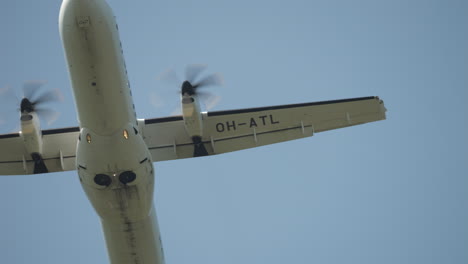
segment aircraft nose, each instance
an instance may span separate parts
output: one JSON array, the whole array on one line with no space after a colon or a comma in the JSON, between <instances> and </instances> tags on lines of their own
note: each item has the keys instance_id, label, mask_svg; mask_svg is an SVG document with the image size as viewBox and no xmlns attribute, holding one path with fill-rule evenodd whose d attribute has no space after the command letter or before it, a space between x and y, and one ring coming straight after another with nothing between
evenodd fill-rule
<instances>
[{"instance_id":1,"label":"aircraft nose","mask_svg":"<svg viewBox=\"0 0 468 264\"><path fill-rule=\"evenodd\" d=\"M113 17L112 12L110 8L105 0L63 0L60 10L59 23L60 27L70 27L74 26L83 27L89 26L93 23L89 22L93 19L101 19L111 17Z\"/></svg>"},{"instance_id":2,"label":"aircraft nose","mask_svg":"<svg viewBox=\"0 0 468 264\"><path fill-rule=\"evenodd\" d=\"M61 7L61 12L74 12L78 13L83 12L89 12L99 7L100 2L106 2L103 0L63 0Z\"/></svg>"}]
</instances>

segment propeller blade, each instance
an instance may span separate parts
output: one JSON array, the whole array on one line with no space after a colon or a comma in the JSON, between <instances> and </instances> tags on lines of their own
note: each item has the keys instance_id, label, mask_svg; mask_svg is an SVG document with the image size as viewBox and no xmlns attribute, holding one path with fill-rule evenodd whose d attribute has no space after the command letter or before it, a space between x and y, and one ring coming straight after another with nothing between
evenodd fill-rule
<instances>
[{"instance_id":1,"label":"propeller blade","mask_svg":"<svg viewBox=\"0 0 468 264\"><path fill-rule=\"evenodd\" d=\"M185 76L186 80L190 82L190 83L194 83L195 79L207 68L207 65L203 64L188 64L185 70Z\"/></svg>"},{"instance_id":2,"label":"propeller blade","mask_svg":"<svg viewBox=\"0 0 468 264\"><path fill-rule=\"evenodd\" d=\"M24 98L28 98L29 100L33 100L34 97L40 89L46 82L47 81L36 80L34 81L28 81L24 83L22 88L23 90L23 96Z\"/></svg>"},{"instance_id":3,"label":"propeller blade","mask_svg":"<svg viewBox=\"0 0 468 264\"><path fill-rule=\"evenodd\" d=\"M181 82L176 72L173 68L171 68L161 73L158 77L157 75L157 80L163 81L171 85L175 85L178 86Z\"/></svg>"},{"instance_id":4,"label":"propeller blade","mask_svg":"<svg viewBox=\"0 0 468 264\"><path fill-rule=\"evenodd\" d=\"M221 100L221 96L215 95L214 94L210 92L200 91L201 92L197 92L198 98L202 101L204 105L206 110L210 110L216 106L220 101Z\"/></svg>"},{"instance_id":5,"label":"propeller blade","mask_svg":"<svg viewBox=\"0 0 468 264\"><path fill-rule=\"evenodd\" d=\"M222 86L224 82L224 80L221 74L219 73L215 73L205 77L197 83L194 87L199 88L204 87L217 85Z\"/></svg>"},{"instance_id":6,"label":"propeller blade","mask_svg":"<svg viewBox=\"0 0 468 264\"><path fill-rule=\"evenodd\" d=\"M199 98L204 100L208 100L209 98L214 96L213 93L204 91L198 91L197 94Z\"/></svg>"},{"instance_id":7,"label":"propeller blade","mask_svg":"<svg viewBox=\"0 0 468 264\"><path fill-rule=\"evenodd\" d=\"M152 106L156 108L160 108L164 106L165 104L165 103L162 97L155 92L152 92L150 95L150 102Z\"/></svg>"},{"instance_id":8,"label":"propeller blade","mask_svg":"<svg viewBox=\"0 0 468 264\"><path fill-rule=\"evenodd\" d=\"M15 93L14 89L7 85L1 88L0 89L0 128L1 132L14 132L10 130L13 128L13 122L17 117L17 111L19 111L19 100Z\"/></svg>"},{"instance_id":9,"label":"propeller blade","mask_svg":"<svg viewBox=\"0 0 468 264\"><path fill-rule=\"evenodd\" d=\"M204 99L206 110L210 110L214 108L217 104L218 105L221 100L221 96L212 95L205 100Z\"/></svg>"},{"instance_id":10,"label":"propeller blade","mask_svg":"<svg viewBox=\"0 0 468 264\"><path fill-rule=\"evenodd\" d=\"M23 97L20 101L16 95L14 90L7 86L7 87L0 88L0 106L4 107L8 109L16 110L20 112L36 112L40 118L45 121L50 125L59 117L60 113L52 109L43 107L42 104L57 101L63 101L63 96L59 89L51 90L44 90L42 88L46 81L26 81L22 87ZM2 128L7 126L12 123L10 119L15 115L6 114L7 111L0 111L0 114L5 113L4 115L0 116L0 120L2 124ZM13 105L10 108L9 104Z\"/></svg>"},{"instance_id":11,"label":"propeller blade","mask_svg":"<svg viewBox=\"0 0 468 264\"><path fill-rule=\"evenodd\" d=\"M63 101L63 97L59 90L57 89L53 90L50 90L43 93L38 96L36 100L34 100L33 104L37 105L38 104L42 104L50 102L54 102Z\"/></svg>"},{"instance_id":12,"label":"propeller blade","mask_svg":"<svg viewBox=\"0 0 468 264\"><path fill-rule=\"evenodd\" d=\"M170 114L171 116L174 115L182 115L182 109L181 105L177 106Z\"/></svg>"},{"instance_id":13,"label":"propeller blade","mask_svg":"<svg viewBox=\"0 0 468 264\"><path fill-rule=\"evenodd\" d=\"M19 100L15 93L15 92L10 86L6 86L0 89L0 102L3 107L10 109L10 108L13 109L13 107L19 105Z\"/></svg>"},{"instance_id":14,"label":"propeller blade","mask_svg":"<svg viewBox=\"0 0 468 264\"><path fill-rule=\"evenodd\" d=\"M0 89L0 98L3 98L11 89L11 87L7 85L1 88Z\"/></svg>"},{"instance_id":15,"label":"propeller blade","mask_svg":"<svg viewBox=\"0 0 468 264\"><path fill-rule=\"evenodd\" d=\"M59 112L49 108L37 108L39 109L35 109L35 111L40 118L46 121L48 125L49 125L56 121L60 115L60 113Z\"/></svg>"}]
</instances>

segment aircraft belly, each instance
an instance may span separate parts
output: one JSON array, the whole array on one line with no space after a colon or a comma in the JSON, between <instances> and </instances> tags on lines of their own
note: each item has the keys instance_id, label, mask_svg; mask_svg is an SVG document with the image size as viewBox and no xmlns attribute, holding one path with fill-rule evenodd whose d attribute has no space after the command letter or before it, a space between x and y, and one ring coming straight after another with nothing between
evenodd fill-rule
<instances>
[{"instance_id":1,"label":"aircraft belly","mask_svg":"<svg viewBox=\"0 0 468 264\"><path fill-rule=\"evenodd\" d=\"M154 206L149 215L140 221L136 222L125 222L121 223L110 221L102 221L102 224L108 248L114 248L108 252L112 264L145 263L164 264L164 259L163 250L161 244L160 232L159 231Z\"/></svg>"},{"instance_id":2,"label":"aircraft belly","mask_svg":"<svg viewBox=\"0 0 468 264\"><path fill-rule=\"evenodd\" d=\"M164 263L153 201L154 179L154 172L151 155L138 129L137 123L116 23L111 9L104 0L63 0L60 12L59 26L80 124L80 134L76 152L76 164L81 184L89 200L101 219L111 264L130 263Z\"/></svg>"},{"instance_id":3,"label":"aircraft belly","mask_svg":"<svg viewBox=\"0 0 468 264\"><path fill-rule=\"evenodd\" d=\"M131 125L122 128L129 133L118 132L109 136L101 136L86 128L82 128L77 148L77 160L78 172L83 189L95 210L101 219L111 263L163 263L162 250L153 202L154 182L154 170L151 155L140 133L136 134ZM122 176L130 171L135 177L129 180ZM99 180L99 175L105 177L106 181Z\"/></svg>"},{"instance_id":4,"label":"aircraft belly","mask_svg":"<svg viewBox=\"0 0 468 264\"><path fill-rule=\"evenodd\" d=\"M95 132L102 135L111 134L117 129L129 122L136 123L136 118L134 110L123 56L116 22L111 10L104 1L78 1L70 0L64 2L61 10L60 23L60 30L73 89L80 126L92 128Z\"/></svg>"}]
</instances>

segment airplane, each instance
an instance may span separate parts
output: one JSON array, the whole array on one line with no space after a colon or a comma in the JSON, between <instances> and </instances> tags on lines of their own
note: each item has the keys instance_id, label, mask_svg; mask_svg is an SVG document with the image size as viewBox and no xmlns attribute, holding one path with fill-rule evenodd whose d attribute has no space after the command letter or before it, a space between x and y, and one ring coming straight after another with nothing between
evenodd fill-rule
<instances>
[{"instance_id":1,"label":"airplane","mask_svg":"<svg viewBox=\"0 0 468 264\"><path fill-rule=\"evenodd\" d=\"M100 218L111 264L130 263L166 263L153 200L154 184L154 162L170 160L209 156L312 136L317 133L386 119L386 109L382 100L375 96L326 101L208 112L201 112L199 87L210 83L209 77L196 82L195 78L203 69L193 69L181 86L182 115L158 118L137 119L119 35L119 29L111 8L105 0L63 0L59 17L59 29L75 101L79 125L75 127L41 130L38 112L39 99L23 97L20 107L20 132L0 135L0 175L20 175L49 173L76 170L81 184L89 200Z\"/></svg>"}]
</instances>

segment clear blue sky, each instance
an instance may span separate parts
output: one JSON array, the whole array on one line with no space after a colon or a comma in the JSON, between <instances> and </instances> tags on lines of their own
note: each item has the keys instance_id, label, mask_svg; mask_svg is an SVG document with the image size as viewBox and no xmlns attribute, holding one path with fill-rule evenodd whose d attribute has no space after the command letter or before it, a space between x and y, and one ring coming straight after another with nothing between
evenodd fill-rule
<instances>
[{"instance_id":1,"label":"clear blue sky","mask_svg":"<svg viewBox=\"0 0 468 264\"><path fill-rule=\"evenodd\" d=\"M207 63L210 71L223 72L227 84L211 90L223 99L213 110L220 110L376 95L384 99L388 112L386 121L318 134L311 138L212 157L157 163L155 201L168 264L185 263L267 263L271 264L406 263L468 263L468 106L468 2L461 0L356 0L293 0L287 1L265 0L134 1L112 0L111 4L118 21L137 112L141 119L168 115L178 106L177 88L168 86L156 80L157 75L173 65L179 72L188 63ZM57 174L0 178L0 263L107 263L108 259L99 220L88 201L74 172ZM77 125L71 90L58 31L58 14L61 1L22 0L0 2L0 87L7 85L19 88L24 80L48 80L47 87L62 89L66 102L55 106L63 114L54 124L45 128ZM0 130L4 134L19 125L12 117ZM149 98L156 94L166 103L162 106L152 106ZM0 106L1 115L16 117L14 110Z\"/></svg>"}]
</instances>

